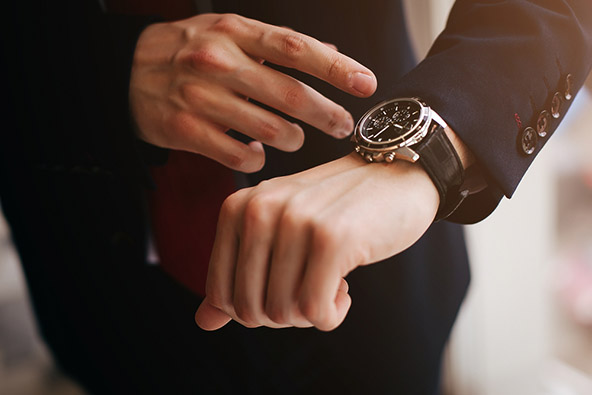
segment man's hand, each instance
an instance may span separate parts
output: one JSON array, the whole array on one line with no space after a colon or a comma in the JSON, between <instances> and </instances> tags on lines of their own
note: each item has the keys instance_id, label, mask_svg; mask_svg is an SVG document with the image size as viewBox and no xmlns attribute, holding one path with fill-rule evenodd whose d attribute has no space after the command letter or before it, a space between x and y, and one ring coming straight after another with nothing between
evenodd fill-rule
<instances>
[{"instance_id":1,"label":"man's hand","mask_svg":"<svg viewBox=\"0 0 592 395\"><path fill-rule=\"evenodd\" d=\"M347 136L353 129L353 119L347 111L298 80L263 65L263 61L296 69L317 77L351 94L362 97L370 96L376 90L376 79L370 70L315 39L285 28L273 26L235 15L204 14L176 22L151 25L140 36L134 56L130 87L131 109L142 139L158 146L189 151L205 155L233 169L246 172L258 171L265 161L262 143L287 151L294 151L301 147L304 137L301 127L246 100L250 98L274 108L338 138ZM234 129L255 139L249 144L244 144L225 134L228 129Z\"/></svg>"},{"instance_id":2,"label":"man's hand","mask_svg":"<svg viewBox=\"0 0 592 395\"><path fill-rule=\"evenodd\" d=\"M206 297L196 313L196 322L203 329L214 330L224 326L231 318L248 327L264 326L273 327L316 327L322 330L332 330L344 320L351 303L344 277L356 267L383 260L408 248L425 232L433 220L439 204L438 192L427 174L420 165L400 161L390 164L367 164L356 153L298 174L266 181L253 188L240 190L225 201L221 212L207 280Z\"/></svg>"}]
</instances>

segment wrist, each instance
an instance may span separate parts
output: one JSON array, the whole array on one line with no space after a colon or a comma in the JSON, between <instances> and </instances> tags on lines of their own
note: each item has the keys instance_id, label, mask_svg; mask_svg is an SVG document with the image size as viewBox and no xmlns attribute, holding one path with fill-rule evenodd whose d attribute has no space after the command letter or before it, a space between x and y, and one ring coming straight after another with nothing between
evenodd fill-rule
<instances>
[{"instance_id":1,"label":"wrist","mask_svg":"<svg viewBox=\"0 0 592 395\"><path fill-rule=\"evenodd\" d=\"M444 131L454 148L462 163L463 167L465 170L475 164L475 158L472 152L449 126L446 126Z\"/></svg>"},{"instance_id":2,"label":"wrist","mask_svg":"<svg viewBox=\"0 0 592 395\"><path fill-rule=\"evenodd\" d=\"M446 135L456 151L460 159L465 170L464 175L465 175L463 184L462 184L461 189L467 190L469 195L477 193L481 191L487 187L487 183L473 153L469 148L451 128L448 125L445 129Z\"/></svg>"},{"instance_id":3,"label":"wrist","mask_svg":"<svg viewBox=\"0 0 592 395\"><path fill-rule=\"evenodd\" d=\"M438 114L419 98L398 98L379 103L367 111L358 122L352 139L356 150L367 162L397 162L401 160L419 163L431 179L439 194L440 204L435 219L439 220L447 217L457 209L469 192L462 187L465 176L465 167L469 167L474 161L474 157Z\"/></svg>"},{"instance_id":4,"label":"wrist","mask_svg":"<svg viewBox=\"0 0 592 395\"><path fill-rule=\"evenodd\" d=\"M363 159L360 155L354 152L338 160L341 163L340 168L346 169L363 168L366 173L365 179L371 180L374 188L382 189L380 182L386 182L391 186L394 182L401 187L396 190L396 198L400 200L405 196L407 204L412 204L415 206L406 209L407 212L416 214L425 213L425 218L429 221L433 220L440 204L440 195L433 181L425 169L418 163L414 163L406 161L396 161L392 163L369 163ZM412 185L412 189L407 187Z\"/></svg>"},{"instance_id":5,"label":"wrist","mask_svg":"<svg viewBox=\"0 0 592 395\"><path fill-rule=\"evenodd\" d=\"M416 202L422 206L424 206L430 214L432 219L435 217L441 204L441 198L438 190L431 177L423 166L418 163L414 163L403 161L398 161L393 167L399 178L403 174L407 175L408 185L413 185L415 190L416 198Z\"/></svg>"}]
</instances>

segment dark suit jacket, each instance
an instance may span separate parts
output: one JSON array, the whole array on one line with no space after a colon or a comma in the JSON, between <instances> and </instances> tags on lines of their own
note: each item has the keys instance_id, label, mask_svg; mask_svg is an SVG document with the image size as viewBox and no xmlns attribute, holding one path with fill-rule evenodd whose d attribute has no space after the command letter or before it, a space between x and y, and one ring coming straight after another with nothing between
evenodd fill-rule
<instances>
[{"instance_id":1,"label":"dark suit jacket","mask_svg":"<svg viewBox=\"0 0 592 395\"><path fill-rule=\"evenodd\" d=\"M104 14L95 1L10 2L2 26L3 94L11 99L2 109L4 123L0 145L0 197L25 269L41 330L61 366L94 393L386 393L437 393L441 353L468 284L468 266L460 227L448 222L435 224L417 244L393 259L354 271L349 278L354 305L345 323L329 335L311 330L247 330L232 324L217 333L204 333L193 325L193 312L200 299L145 261L147 222L144 192L153 186L146 167L166 161L166 153L136 141L128 114L127 91L132 54L137 36L153 17ZM457 1L447 27L424 60L415 68L399 1L376 0L360 2L331 0L290 2L221 0L213 2L216 12L235 12L271 23L289 26L335 45L370 68L378 75L379 92L372 100L355 99L303 75L304 80L346 107L356 117L381 98L412 95L424 98L447 121L475 153L489 181L489 189L467 200L453 219L462 222L474 222L488 216L503 194L510 196L533 159L552 134L571 101L564 99L566 77L570 73L574 93L580 88L592 65L592 10L588 0L559 0ZM304 149L291 155L268 149L268 164L262 172L249 176L250 182L307 168L348 153L352 147L309 129ZM536 122L542 110L550 111L555 92L559 92L559 119L551 118L548 134L536 142L532 156L523 153L524 130Z\"/></svg>"}]
</instances>

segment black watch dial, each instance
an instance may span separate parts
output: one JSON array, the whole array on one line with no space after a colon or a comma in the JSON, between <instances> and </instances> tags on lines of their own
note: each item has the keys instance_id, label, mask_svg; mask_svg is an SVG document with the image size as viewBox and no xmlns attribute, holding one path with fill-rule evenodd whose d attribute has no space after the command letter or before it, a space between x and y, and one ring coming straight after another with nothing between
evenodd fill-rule
<instances>
[{"instance_id":1,"label":"black watch dial","mask_svg":"<svg viewBox=\"0 0 592 395\"><path fill-rule=\"evenodd\" d=\"M382 103L369 111L360 121L359 130L360 135L363 139L372 144L389 144L405 138L418 124L422 118L422 106L420 102L413 100L405 99L399 100Z\"/></svg>"}]
</instances>

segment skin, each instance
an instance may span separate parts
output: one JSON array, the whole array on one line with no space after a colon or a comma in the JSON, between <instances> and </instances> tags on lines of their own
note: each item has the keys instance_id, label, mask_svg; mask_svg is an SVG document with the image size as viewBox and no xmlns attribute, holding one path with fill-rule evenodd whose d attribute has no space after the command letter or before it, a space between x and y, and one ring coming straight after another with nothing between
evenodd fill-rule
<instances>
[{"instance_id":1,"label":"skin","mask_svg":"<svg viewBox=\"0 0 592 395\"><path fill-rule=\"evenodd\" d=\"M236 15L204 14L176 22L155 24L145 29L139 38L134 56L130 86L130 105L140 138L157 146L188 151L204 155L238 171L253 172L262 169L265 159L262 143L286 151L294 151L300 148L305 137L300 126L248 102L247 97L263 103L337 138L346 137L353 128L353 117L342 107L326 98L302 82L266 66L263 61L296 69L317 77L353 95L366 98L376 90L376 79L371 71L327 45L307 36L285 28L269 25ZM236 130L256 140L246 145L225 134L228 129Z\"/></svg>"},{"instance_id":2,"label":"skin","mask_svg":"<svg viewBox=\"0 0 592 395\"><path fill-rule=\"evenodd\" d=\"M202 329L215 330L234 320L248 327L316 327L322 330L333 330L344 320L351 303L345 276L357 267L379 261L402 251L417 241L433 221L439 202L438 192L427 174L420 165L397 161L392 164L369 164L354 154L301 173L266 181L255 187L241 190L227 198L221 210L207 281L206 297L196 313L196 322ZM288 29L269 25L235 15L206 14L175 22L151 25L141 33L135 52L130 85L130 106L141 139L158 146L188 151L204 155L236 170L250 172L259 170L266 161L262 143L287 151L298 150L304 138L301 127L248 102L252 98L338 138L351 134L354 125L351 115L344 109L296 79L265 66L264 61L293 68L317 77L353 95L367 97L376 90L376 79L370 70L319 41ZM446 130L466 166L472 162L472 156L452 131ZM224 134L230 128L252 137L255 141L244 144Z\"/></svg>"},{"instance_id":3,"label":"skin","mask_svg":"<svg viewBox=\"0 0 592 395\"><path fill-rule=\"evenodd\" d=\"M343 322L351 303L345 276L357 267L380 261L401 252L415 243L433 222L439 203L439 195L431 179L420 165L402 161L369 164L353 153L345 157L300 173L263 182L256 187L240 190L226 200L221 210L206 286L206 297L197 310L195 321L204 330L217 330L233 319L246 327L315 327L324 331L333 330ZM464 166L468 167L475 159L451 129L446 129L447 134L460 154Z\"/></svg>"}]
</instances>

